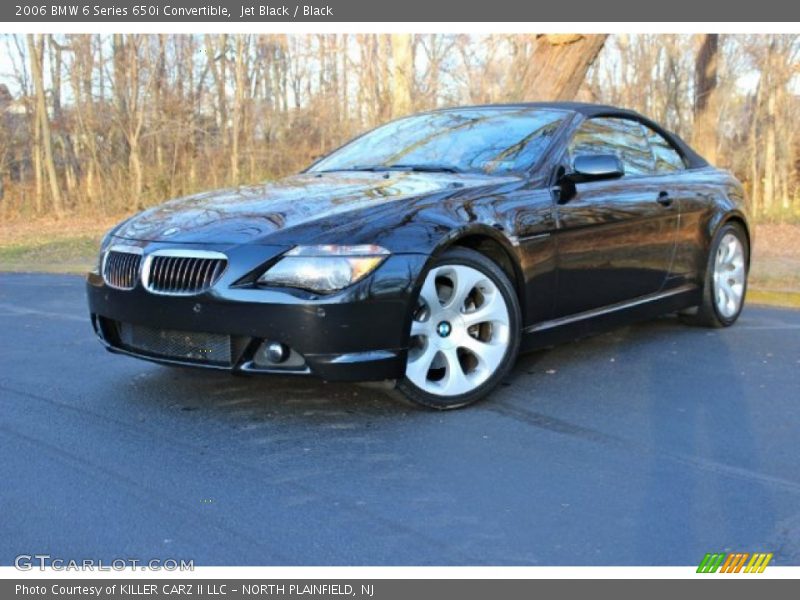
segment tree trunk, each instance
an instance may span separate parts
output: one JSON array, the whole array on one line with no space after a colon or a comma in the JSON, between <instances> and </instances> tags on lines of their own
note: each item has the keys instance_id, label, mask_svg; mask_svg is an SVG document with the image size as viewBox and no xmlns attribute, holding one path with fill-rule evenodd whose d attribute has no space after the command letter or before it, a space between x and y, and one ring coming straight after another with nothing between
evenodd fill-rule
<instances>
[{"instance_id":1,"label":"tree trunk","mask_svg":"<svg viewBox=\"0 0 800 600\"><path fill-rule=\"evenodd\" d=\"M761 200L762 182L761 173L759 165L759 122L762 99L762 91L764 86L763 75L757 86L756 92L753 98L751 125L749 134L750 170L750 175L751 185L750 194L751 210L754 217L757 218L762 212Z\"/></svg>"},{"instance_id":2,"label":"tree trunk","mask_svg":"<svg viewBox=\"0 0 800 600\"><path fill-rule=\"evenodd\" d=\"M44 168L47 173L51 195L54 214L58 217L63 216L63 203L58 181L53 154L49 119L46 105L43 74L44 37L40 35L38 42L33 34L28 34L27 40L29 48L36 102L36 112L40 127Z\"/></svg>"},{"instance_id":3,"label":"tree trunk","mask_svg":"<svg viewBox=\"0 0 800 600\"><path fill-rule=\"evenodd\" d=\"M391 54L391 36L388 34L376 34L377 39L377 43L375 48L378 67L378 76L375 80L376 92L379 110L378 117L379 121L387 120L391 116L392 102L390 84L391 86L391 77L389 61Z\"/></svg>"},{"instance_id":4,"label":"tree trunk","mask_svg":"<svg viewBox=\"0 0 800 600\"><path fill-rule=\"evenodd\" d=\"M245 63L246 41L243 35L236 38L235 73L234 71L235 83L235 100L233 108L231 138L230 175L231 183L235 184L239 184L239 149L245 97L245 88L246 84L245 77L246 61Z\"/></svg>"},{"instance_id":5,"label":"tree trunk","mask_svg":"<svg viewBox=\"0 0 800 600\"><path fill-rule=\"evenodd\" d=\"M35 213L39 215L43 214L44 178L42 164L42 145L41 122L39 118L38 111L34 110L33 119L33 130L32 161L33 165L35 186L34 197L34 203Z\"/></svg>"},{"instance_id":6,"label":"tree trunk","mask_svg":"<svg viewBox=\"0 0 800 600\"><path fill-rule=\"evenodd\" d=\"M607 35L559 34L541 34L536 36L531 66L527 73L527 80L523 89L527 100L563 101L574 99L585 79L587 71L594 61L605 43Z\"/></svg>"},{"instance_id":7,"label":"tree trunk","mask_svg":"<svg viewBox=\"0 0 800 600\"><path fill-rule=\"evenodd\" d=\"M53 113L54 121L58 122L61 118L62 106L62 48L55 40L53 35L49 35L48 38L50 53L50 73L52 84L52 95Z\"/></svg>"},{"instance_id":8,"label":"tree trunk","mask_svg":"<svg viewBox=\"0 0 800 600\"><path fill-rule=\"evenodd\" d=\"M227 124L226 77L227 43L227 35L222 33L219 37L219 49L215 47L212 36L208 35L204 36L205 41L207 58L216 88L217 102L216 122L220 132L224 134Z\"/></svg>"},{"instance_id":9,"label":"tree trunk","mask_svg":"<svg viewBox=\"0 0 800 600\"><path fill-rule=\"evenodd\" d=\"M136 208L139 209L145 208L142 202L143 180L143 170L140 155L138 137L133 137L131 141L128 167L133 181L133 188L135 196L134 200Z\"/></svg>"},{"instance_id":10,"label":"tree trunk","mask_svg":"<svg viewBox=\"0 0 800 600\"><path fill-rule=\"evenodd\" d=\"M771 84L767 97L767 105L765 129L764 152L764 176L763 199L764 212L769 216L773 208L773 204L776 194L776 155L777 138L775 118L776 108L775 88Z\"/></svg>"},{"instance_id":11,"label":"tree trunk","mask_svg":"<svg viewBox=\"0 0 800 600\"><path fill-rule=\"evenodd\" d=\"M717 90L718 50L718 34L703 34L695 63L694 127L693 132L693 147L712 164L716 162L717 146L717 137L719 105Z\"/></svg>"},{"instance_id":12,"label":"tree trunk","mask_svg":"<svg viewBox=\"0 0 800 600\"><path fill-rule=\"evenodd\" d=\"M413 102L412 98L414 83L414 60L412 46L412 36L408 34L392 34L391 39L391 46L393 66L392 77L392 116L397 117L409 114L412 110Z\"/></svg>"},{"instance_id":13,"label":"tree trunk","mask_svg":"<svg viewBox=\"0 0 800 600\"><path fill-rule=\"evenodd\" d=\"M341 58L342 85L341 86L341 120L346 124L349 120L350 116L348 90L348 71L349 73L348 56L349 34L346 33L342 35L340 46L338 49L338 53Z\"/></svg>"}]
</instances>

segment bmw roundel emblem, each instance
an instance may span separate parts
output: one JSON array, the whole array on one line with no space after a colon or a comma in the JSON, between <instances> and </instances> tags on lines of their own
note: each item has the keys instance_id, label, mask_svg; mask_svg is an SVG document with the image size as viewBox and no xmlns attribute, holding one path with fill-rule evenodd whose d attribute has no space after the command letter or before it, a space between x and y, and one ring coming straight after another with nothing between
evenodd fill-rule
<instances>
[{"instance_id":1,"label":"bmw roundel emblem","mask_svg":"<svg viewBox=\"0 0 800 600\"><path fill-rule=\"evenodd\" d=\"M180 231L180 229L176 227L170 227L162 232L163 236L167 237L171 236Z\"/></svg>"},{"instance_id":2,"label":"bmw roundel emblem","mask_svg":"<svg viewBox=\"0 0 800 600\"><path fill-rule=\"evenodd\" d=\"M450 323L446 321L442 321L437 325L436 330L440 337L445 338L449 336L452 330L452 327Z\"/></svg>"}]
</instances>

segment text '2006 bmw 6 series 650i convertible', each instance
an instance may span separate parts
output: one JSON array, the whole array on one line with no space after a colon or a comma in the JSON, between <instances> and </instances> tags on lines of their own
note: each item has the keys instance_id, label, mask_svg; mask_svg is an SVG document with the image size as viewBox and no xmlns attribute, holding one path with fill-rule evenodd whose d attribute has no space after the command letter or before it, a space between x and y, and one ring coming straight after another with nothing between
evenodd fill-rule
<instances>
[{"instance_id":1,"label":"text '2006 bmw 6 series 650i convertible'","mask_svg":"<svg viewBox=\"0 0 800 600\"><path fill-rule=\"evenodd\" d=\"M272 183L203 193L171 201L129 218L105 235L96 269L88 275L87 289L92 322L99 337L111 351L158 362L252 373L298 374L345 381L395 380L399 390L412 402L441 409L467 405L487 395L511 369L518 353L629 321L678 310L696 324L720 328L734 323L743 307L751 247L742 187L730 173L710 165L675 135L637 113L608 106L573 103L538 103L443 109L396 120L367 133L325 156L300 174Z\"/></svg>"}]
</instances>

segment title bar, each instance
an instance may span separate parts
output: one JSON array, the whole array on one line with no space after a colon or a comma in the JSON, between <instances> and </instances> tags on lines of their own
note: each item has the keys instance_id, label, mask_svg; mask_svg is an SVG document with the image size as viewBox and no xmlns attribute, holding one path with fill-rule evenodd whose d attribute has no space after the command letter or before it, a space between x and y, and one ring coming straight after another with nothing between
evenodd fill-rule
<instances>
[{"instance_id":1,"label":"title bar","mask_svg":"<svg viewBox=\"0 0 800 600\"><path fill-rule=\"evenodd\" d=\"M502 0L487 2L464 1L434 2L427 0L382 1L376 0L308 0L300 2L233 0L215 0L205 1L170 0L158 2L150 0L94 0L90 1L58 0L32 0L0 4L0 16L4 23L25 22L218 22L228 23L269 22L594 22L800 22L800 4L783 0L761 0L754 2L731 1L721 4L712 0L672 0L668 2L643 2L639 0L573 0L569 2Z\"/></svg>"}]
</instances>

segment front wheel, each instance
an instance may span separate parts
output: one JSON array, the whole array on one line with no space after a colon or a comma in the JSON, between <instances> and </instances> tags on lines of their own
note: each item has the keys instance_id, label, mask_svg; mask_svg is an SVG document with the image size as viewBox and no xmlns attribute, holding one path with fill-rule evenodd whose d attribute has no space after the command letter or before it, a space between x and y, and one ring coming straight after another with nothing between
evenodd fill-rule
<instances>
[{"instance_id":1,"label":"front wheel","mask_svg":"<svg viewBox=\"0 0 800 600\"><path fill-rule=\"evenodd\" d=\"M738 318L743 307L746 293L750 250L746 234L738 223L729 223L722 226L715 236L710 249L703 292L702 303L698 306L696 314L687 318L690 323L710 327L726 327L732 325Z\"/></svg>"},{"instance_id":2,"label":"front wheel","mask_svg":"<svg viewBox=\"0 0 800 600\"><path fill-rule=\"evenodd\" d=\"M447 251L430 267L412 310L408 358L405 376L397 386L411 402L437 409L453 409L476 402L497 386L513 365L518 353L520 338L520 307L513 285L501 268L486 256L469 249L458 248Z\"/></svg>"}]
</instances>

